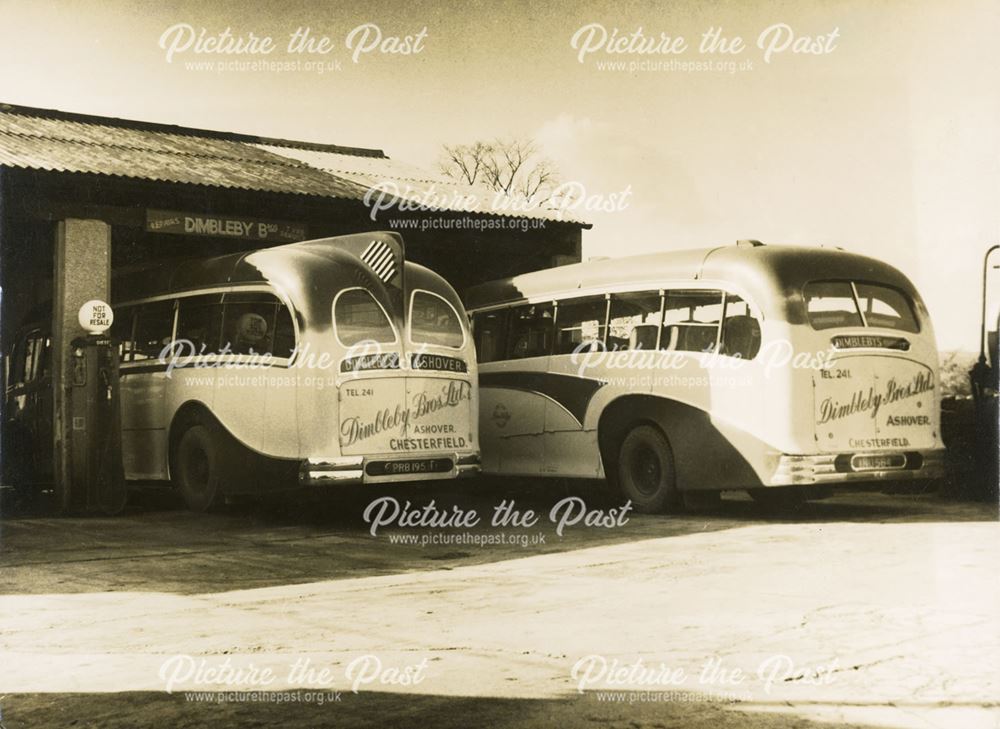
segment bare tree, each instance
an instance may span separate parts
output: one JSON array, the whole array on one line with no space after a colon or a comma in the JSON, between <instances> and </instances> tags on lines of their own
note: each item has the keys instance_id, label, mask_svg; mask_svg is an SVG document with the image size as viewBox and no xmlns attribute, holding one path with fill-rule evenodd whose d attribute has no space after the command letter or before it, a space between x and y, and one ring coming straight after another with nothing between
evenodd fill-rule
<instances>
[{"instance_id":1,"label":"bare tree","mask_svg":"<svg viewBox=\"0 0 1000 729\"><path fill-rule=\"evenodd\" d=\"M531 140L499 138L491 141L479 141L466 145L445 145L439 167L442 173L451 178L472 185L482 185L511 197L540 205L549 199L558 180L558 173L552 161L541 155L536 144Z\"/></svg>"}]
</instances>

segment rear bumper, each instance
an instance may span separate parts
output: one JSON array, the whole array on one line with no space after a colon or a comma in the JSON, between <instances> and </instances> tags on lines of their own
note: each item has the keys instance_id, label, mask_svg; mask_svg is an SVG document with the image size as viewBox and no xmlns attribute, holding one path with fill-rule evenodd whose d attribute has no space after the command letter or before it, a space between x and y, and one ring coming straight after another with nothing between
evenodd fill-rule
<instances>
[{"instance_id":1,"label":"rear bumper","mask_svg":"<svg viewBox=\"0 0 1000 729\"><path fill-rule=\"evenodd\" d=\"M476 476L481 472L481 461L479 453L430 454L419 458L378 457L356 456L332 458L310 458L301 462L299 470L299 484L305 486L342 485L460 478ZM386 464L402 464L435 461L440 470L417 472L398 471L390 475L384 474Z\"/></svg>"},{"instance_id":2,"label":"rear bumper","mask_svg":"<svg viewBox=\"0 0 1000 729\"><path fill-rule=\"evenodd\" d=\"M931 450L883 453L874 452L794 455L784 454L780 455L772 477L766 485L777 486L843 483L861 481L886 481L937 478L944 475L944 448ZM883 457L894 462L889 467L881 468L860 465L864 459Z\"/></svg>"}]
</instances>

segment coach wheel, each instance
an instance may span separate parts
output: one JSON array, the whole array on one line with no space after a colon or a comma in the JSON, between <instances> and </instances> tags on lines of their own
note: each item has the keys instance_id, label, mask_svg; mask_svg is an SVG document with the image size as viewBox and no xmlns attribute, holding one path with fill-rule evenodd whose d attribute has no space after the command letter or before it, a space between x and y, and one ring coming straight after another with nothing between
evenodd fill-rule
<instances>
[{"instance_id":1,"label":"coach wheel","mask_svg":"<svg viewBox=\"0 0 1000 729\"><path fill-rule=\"evenodd\" d=\"M223 463L222 448L217 434L204 425L198 423L188 428L182 435L178 444L175 457L174 480L189 509L196 511L206 511L216 503L220 495Z\"/></svg>"},{"instance_id":2,"label":"coach wheel","mask_svg":"<svg viewBox=\"0 0 1000 729\"><path fill-rule=\"evenodd\" d=\"M657 428L649 425L641 425L632 429L625 437L620 445L617 471L619 485L624 495L631 500L636 511L647 513L659 512L676 501L676 477L673 455L666 438Z\"/></svg>"}]
</instances>

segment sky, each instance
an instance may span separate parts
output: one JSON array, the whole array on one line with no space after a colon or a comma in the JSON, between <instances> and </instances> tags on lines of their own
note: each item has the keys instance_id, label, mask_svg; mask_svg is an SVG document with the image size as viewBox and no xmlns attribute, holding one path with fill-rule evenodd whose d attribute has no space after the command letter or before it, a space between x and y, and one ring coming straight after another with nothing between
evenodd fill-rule
<instances>
[{"instance_id":1,"label":"sky","mask_svg":"<svg viewBox=\"0 0 1000 729\"><path fill-rule=\"evenodd\" d=\"M434 167L443 145L504 137L531 138L555 162L562 179L580 183L595 203L626 200L611 210L576 211L595 226L583 234L585 258L732 243L739 238L809 245L834 245L887 260L908 275L926 298L941 348L977 350L982 256L1000 237L1000 4L994 0L895 0L800 2L466 2L189 2L161 3L0 0L0 102L380 149L403 161ZM196 34L270 37L276 49L268 54L215 54L180 46L168 60L170 40L184 41L185 24ZM288 37L301 27L330 40L330 52L291 54ZM641 28L641 40L683 39L687 48L672 54L652 54L626 42ZM738 36L746 46L735 54L701 51L701 35L714 27L730 44ZM283 71L206 67L235 60L285 63ZM990 309L1000 307L1000 271L994 271Z\"/></svg>"}]
</instances>

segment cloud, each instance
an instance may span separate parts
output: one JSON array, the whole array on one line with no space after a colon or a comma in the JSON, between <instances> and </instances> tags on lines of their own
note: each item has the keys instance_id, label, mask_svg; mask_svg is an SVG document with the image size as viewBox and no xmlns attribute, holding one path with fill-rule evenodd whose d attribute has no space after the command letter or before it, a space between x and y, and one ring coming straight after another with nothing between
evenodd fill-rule
<instances>
[{"instance_id":1,"label":"cloud","mask_svg":"<svg viewBox=\"0 0 1000 729\"><path fill-rule=\"evenodd\" d=\"M665 235L669 229L682 230L701 227L709 217L698 186L679 156L670 153L665 138L653 139L632 134L625 128L563 113L543 123L534 136L542 152L556 163L562 180L582 183L595 205L613 195L621 195L627 191L628 206L623 210L611 212L582 210L579 216L594 224L594 230L585 234L586 255L620 255L623 249L630 254L662 249L669 238ZM688 247L675 244L668 247Z\"/></svg>"}]
</instances>

